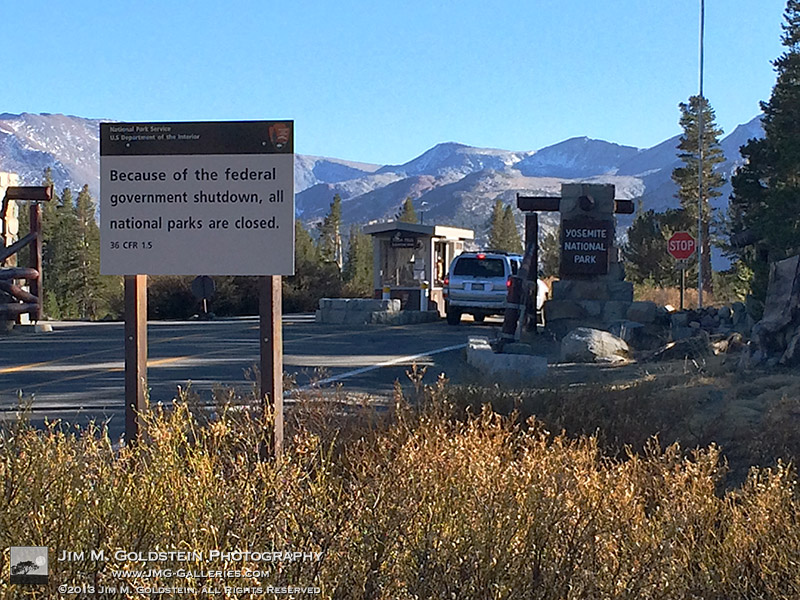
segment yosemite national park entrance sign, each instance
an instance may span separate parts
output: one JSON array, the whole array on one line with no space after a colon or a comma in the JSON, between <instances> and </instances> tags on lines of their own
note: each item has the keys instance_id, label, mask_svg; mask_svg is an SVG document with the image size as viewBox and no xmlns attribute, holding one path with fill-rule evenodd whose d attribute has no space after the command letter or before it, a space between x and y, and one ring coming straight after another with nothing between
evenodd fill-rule
<instances>
[{"instance_id":1,"label":"yosemite national park entrance sign","mask_svg":"<svg viewBox=\"0 0 800 600\"><path fill-rule=\"evenodd\" d=\"M147 392L146 375L146 275L258 275L260 294L261 398L271 400L275 417L275 451L279 455L282 444L282 379L281 276L294 273L294 184L293 121L244 121L236 122L106 123L100 125L101 186L100 199L101 274L125 275L126 433L129 442L138 435Z\"/></svg>"},{"instance_id":2,"label":"yosemite national park entrance sign","mask_svg":"<svg viewBox=\"0 0 800 600\"><path fill-rule=\"evenodd\" d=\"M568 219L563 219L561 226L562 235L560 272L562 276L607 274L609 265L610 248L614 243L614 224L612 220Z\"/></svg>"}]
</instances>

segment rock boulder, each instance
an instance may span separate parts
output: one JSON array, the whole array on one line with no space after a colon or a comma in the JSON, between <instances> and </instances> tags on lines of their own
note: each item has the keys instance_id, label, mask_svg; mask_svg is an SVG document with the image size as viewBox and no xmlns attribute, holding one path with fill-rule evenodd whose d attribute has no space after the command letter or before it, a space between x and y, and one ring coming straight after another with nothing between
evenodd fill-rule
<instances>
[{"instance_id":1,"label":"rock boulder","mask_svg":"<svg viewBox=\"0 0 800 600\"><path fill-rule=\"evenodd\" d=\"M631 352L629 346L624 340L606 331L582 327L570 331L561 341L561 361L566 362L625 362L630 358Z\"/></svg>"}]
</instances>

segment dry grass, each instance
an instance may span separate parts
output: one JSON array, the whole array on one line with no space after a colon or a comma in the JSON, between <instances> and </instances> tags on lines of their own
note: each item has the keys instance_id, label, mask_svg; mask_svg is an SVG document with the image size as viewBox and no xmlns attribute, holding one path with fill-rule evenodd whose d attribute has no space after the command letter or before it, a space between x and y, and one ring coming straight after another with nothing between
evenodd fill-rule
<instances>
[{"instance_id":1,"label":"dry grass","mask_svg":"<svg viewBox=\"0 0 800 600\"><path fill-rule=\"evenodd\" d=\"M651 301L662 306L669 304L676 308L680 308L680 291L679 287L658 287L643 285L637 285L634 289L634 299L638 301ZM684 307L687 309L696 309L698 306L698 293L697 288L687 285L684 294ZM714 295L704 291L703 298L703 306L713 306L723 303L715 300Z\"/></svg>"},{"instance_id":2,"label":"dry grass","mask_svg":"<svg viewBox=\"0 0 800 600\"><path fill-rule=\"evenodd\" d=\"M593 370L588 367L559 375L554 370L537 388L511 389L485 385L451 386L447 391L453 404L462 410L478 411L486 403L505 416L516 414L519 421L534 417L556 432L564 431L569 436L595 436L607 456L622 457L629 446L639 453L652 437L658 437L664 446L677 442L687 448L719 446L729 469L725 484L729 488L741 485L751 466L774 466L778 458L794 461L800 456L800 376L789 370L781 372L737 371L737 355L719 355L696 361L679 361Z\"/></svg>"},{"instance_id":3,"label":"dry grass","mask_svg":"<svg viewBox=\"0 0 800 600\"><path fill-rule=\"evenodd\" d=\"M58 583L113 584L110 569L126 565L90 562L56 563L52 557L63 550L196 550L228 549L322 551L321 561L269 564L270 576L248 581L227 580L227 584L320 586L322 598L395 599L417 598L662 599L797 598L800 594L800 500L793 470L780 462L773 469L753 470L740 490L719 493L723 470L715 445L686 455L678 446L643 442L643 450L607 457L602 436L552 434L538 421L501 416L484 405L468 417L453 403L459 396L441 382L425 388L418 377L414 391L415 409L398 389L390 411L371 412L347 402L328 403L309 394L293 417L286 455L280 463L263 458L271 426L241 408L220 408L211 419L199 418L184 401L169 413L156 409L147 419L147 443L118 449L99 431L63 433L56 426L37 432L22 422L1 434L0 451L0 572L8 574L8 545L48 545L51 553L51 587L26 591L0 578L0 597L55 598ZM199 568L243 568L241 561L172 565ZM652 391L645 384L620 401L631 410L640 394ZM600 418L613 407L600 403L578 420ZM251 598L259 595L228 593L225 598ZM476 391L460 405L479 403ZM509 409L521 403L508 396ZM118 597L154 597L132 593ZM181 593L180 598L208 597ZM634 430L633 421L619 427Z\"/></svg>"}]
</instances>

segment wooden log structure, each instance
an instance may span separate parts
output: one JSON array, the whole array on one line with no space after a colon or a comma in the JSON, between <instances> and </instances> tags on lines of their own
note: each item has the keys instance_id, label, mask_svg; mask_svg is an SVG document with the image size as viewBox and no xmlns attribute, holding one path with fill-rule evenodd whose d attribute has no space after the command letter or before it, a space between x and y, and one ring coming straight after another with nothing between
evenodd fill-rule
<instances>
[{"instance_id":1,"label":"wooden log structure","mask_svg":"<svg viewBox=\"0 0 800 600\"><path fill-rule=\"evenodd\" d=\"M46 201L51 201L54 194L54 185L47 186L11 186L6 189L6 200L27 201L39 202Z\"/></svg>"},{"instance_id":2,"label":"wooden log structure","mask_svg":"<svg viewBox=\"0 0 800 600\"><path fill-rule=\"evenodd\" d=\"M10 246L4 248L0 248L0 264L7 259L7 258L16 253L30 243L37 239L38 235L36 232L32 232L15 242Z\"/></svg>"},{"instance_id":3,"label":"wooden log structure","mask_svg":"<svg viewBox=\"0 0 800 600\"><path fill-rule=\"evenodd\" d=\"M38 304L39 300L35 295L31 294L20 287L6 281L0 280L0 291L5 292L20 301L30 303L34 303Z\"/></svg>"},{"instance_id":4,"label":"wooden log structure","mask_svg":"<svg viewBox=\"0 0 800 600\"><path fill-rule=\"evenodd\" d=\"M41 202L50 201L54 198L53 185L49 186L12 186L7 188L0 209L0 223L4 237L0 243L0 265L23 248L30 246L30 263L28 267L0 268L0 291L4 292L19 302L0 304L0 315L7 319L28 312L35 321L41 320L42 316L42 213ZM30 229L29 233L9 246L5 248L6 218L10 201L26 201L30 203ZM29 283L30 293L12 282L17 279L26 279Z\"/></svg>"},{"instance_id":5,"label":"wooden log structure","mask_svg":"<svg viewBox=\"0 0 800 600\"><path fill-rule=\"evenodd\" d=\"M8 304L0 304L0 315L15 315L26 313L32 313L39 310L40 306L38 303L10 303Z\"/></svg>"},{"instance_id":6,"label":"wooden log structure","mask_svg":"<svg viewBox=\"0 0 800 600\"><path fill-rule=\"evenodd\" d=\"M35 280L39 278L39 273L36 269L25 267L12 267L10 268L4 268L0 269L0 280L9 280L18 279Z\"/></svg>"}]
</instances>

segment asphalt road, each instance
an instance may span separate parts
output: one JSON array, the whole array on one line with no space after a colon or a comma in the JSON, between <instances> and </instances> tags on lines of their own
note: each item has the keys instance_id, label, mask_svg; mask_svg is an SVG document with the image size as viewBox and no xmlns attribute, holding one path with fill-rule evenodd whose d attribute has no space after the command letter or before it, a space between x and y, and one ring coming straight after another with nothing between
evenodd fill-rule
<instances>
[{"instance_id":1,"label":"asphalt road","mask_svg":"<svg viewBox=\"0 0 800 600\"><path fill-rule=\"evenodd\" d=\"M124 428L124 352L122 323L54 323L53 333L17 335L0 338L0 421L16 418L20 398L30 403L31 419L36 424L45 418L83 424L91 420L108 421L111 436L119 435ZM492 335L501 322L493 318L480 325L466 320L457 328L442 322L401 326L337 326L316 324L309 315L284 316L284 371L293 376L301 389L313 384L328 388L340 384L347 390L379 397L389 397L396 379L410 386L406 373L412 364L429 367L425 380L432 383L441 372L456 380L465 373L463 354L468 335ZM209 400L213 386L227 386L244 392L253 388L245 373L258 362L258 322L255 317L205 322L151 322L148 327L148 373L151 403L169 403L176 396L177 386L190 386Z\"/></svg>"}]
</instances>

